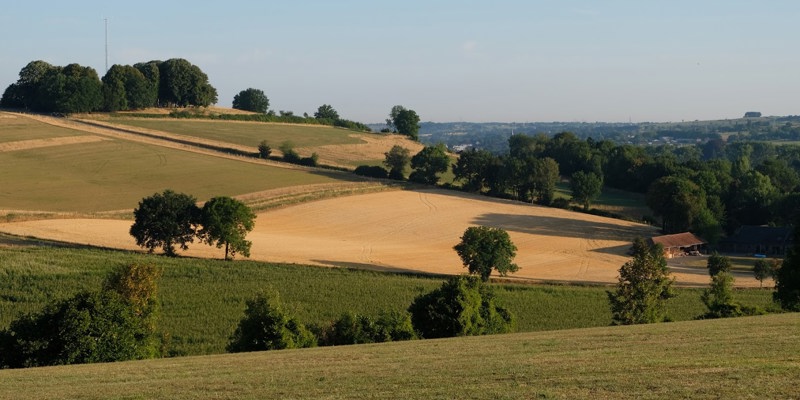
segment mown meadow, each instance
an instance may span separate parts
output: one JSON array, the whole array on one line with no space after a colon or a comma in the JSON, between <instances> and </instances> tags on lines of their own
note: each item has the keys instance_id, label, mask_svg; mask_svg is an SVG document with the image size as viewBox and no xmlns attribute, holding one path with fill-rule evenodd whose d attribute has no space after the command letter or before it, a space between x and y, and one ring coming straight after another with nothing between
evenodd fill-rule
<instances>
[{"instance_id":1,"label":"mown meadow","mask_svg":"<svg viewBox=\"0 0 800 400\"><path fill-rule=\"evenodd\" d=\"M417 295L431 291L443 282L443 277L399 274L358 270L267 263L239 260L233 262L187 258L171 258L134 252L85 248L41 246L16 246L0 249L0 329L22 314L39 310L48 302L69 297L79 291L97 289L108 272L117 265L129 263L152 263L163 268L164 274L160 282L161 324L171 355L195 355L221 353L243 312L245 300L262 290L277 290L286 306L306 324L325 324L347 310L373 316L383 310L405 310ZM611 317L605 294L607 287L593 286L495 283L494 287L501 302L517 316L519 331L525 332L603 326L609 325ZM706 311L700 300L701 289L677 289L678 296L670 301L669 315L674 321L690 320ZM746 305L771 308L771 290L762 289L735 290L736 299Z\"/></svg>"},{"instance_id":2,"label":"mown meadow","mask_svg":"<svg viewBox=\"0 0 800 400\"><path fill-rule=\"evenodd\" d=\"M800 314L789 313L743 318L582 329L304 349L243 353L211 356L9 370L0 370L0 398L53 399L164 399L216 398L221 399L309 398L342 399L402 398L447 399L569 399L717 399L732 398L795 399L800 378Z\"/></svg>"}]
</instances>

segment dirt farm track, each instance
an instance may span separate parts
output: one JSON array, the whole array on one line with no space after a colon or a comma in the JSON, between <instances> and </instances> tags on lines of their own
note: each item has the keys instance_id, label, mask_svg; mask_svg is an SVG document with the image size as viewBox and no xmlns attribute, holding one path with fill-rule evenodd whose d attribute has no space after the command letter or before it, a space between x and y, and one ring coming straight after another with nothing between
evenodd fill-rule
<instances>
[{"instance_id":1,"label":"dirt farm track","mask_svg":"<svg viewBox=\"0 0 800 400\"><path fill-rule=\"evenodd\" d=\"M251 259L264 261L364 268L392 271L412 271L458 275L465 270L453 248L467 227L478 225L500 227L508 231L519 250L515 261L521 269L510 278L517 279L614 283L619 267L629 259L625 254L634 237L655 235L655 228L630 222L549 208L491 199L442 190L403 191L398 190L314 201L258 214L255 228L247 238L252 241ZM86 219L57 219L0 224L0 232L120 249L139 249L128 232L132 222L128 220ZM689 285L708 285L708 275L704 269L685 268L673 270L677 283ZM221 258L222 250L194 242L185 254L189 256ZM737 277L737 286L758 286L758 282L744 275Z\"/></svg>"}]
</instances>

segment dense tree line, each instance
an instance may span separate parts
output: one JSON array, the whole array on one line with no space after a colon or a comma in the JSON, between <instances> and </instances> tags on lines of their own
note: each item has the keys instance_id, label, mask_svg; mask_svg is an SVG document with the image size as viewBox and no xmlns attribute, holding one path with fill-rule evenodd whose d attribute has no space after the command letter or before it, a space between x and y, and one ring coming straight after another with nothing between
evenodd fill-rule
<instances>
[{"instance_id":1,"label":"dense tree line","mask_svg":"<svg viewBox=\"0 0 800 400\"><path fill-rule=\"evenodd\" d=\"M499 155L478 149L469 149L462 152L452 170L465 190L550 205L555 182L559 179L569 179L572 185L573 199L588 208L602 186L646 194L648 205L660 220L665 234L692 230L713 243L726 233L733 233L740 225L789 224L800 214L800 146L771 144L762 142L743 142L727 143L721 140L710 140L701 144L679 147L670 146L646 147L590 139L582 140L567 131L550 137L543 135L514 135L508 141L509 153Z\"/></svg>"},{"instance_id":2,"label":"dense tree line","mask_svg":"<svg viewBox=\"0 0 800 400\"><path fill-rule=\"evenodd\" d=\"M7 87L0 102L3 107L26 109L39 112L69 113L99 111L120 111L160 106L207 106L217 102L217 90L209 84L208 77L200 68L183 59L171 59L164 61L151 61L130 66L113 65L101 80L94 69L73 64L63 67L55 66L43 61L32 61L20 71L18 81Z\"/></svg>"}]
</instances>

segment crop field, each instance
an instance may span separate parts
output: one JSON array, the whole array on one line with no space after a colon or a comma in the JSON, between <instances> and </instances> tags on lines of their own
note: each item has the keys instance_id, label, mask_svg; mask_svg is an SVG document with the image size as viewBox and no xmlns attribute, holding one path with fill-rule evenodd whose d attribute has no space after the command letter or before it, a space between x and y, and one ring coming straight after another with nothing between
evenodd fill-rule
<instances>
[{"instance_id":1,"label":"crop field","mask_svg":"<svg viewBox=\"0 0 800 400\"><path fill-rule=\"evenodd\" d=\"M261 140L266 140L275 152L280 155L278 148L283 142L290 141L301 156L309 156L313 153L317 153L321 164L352 168L362 164L379 165L384 158L384 153L396 144L410 149L413 155L422 148L421 144L409 140L402 136L364 133L333 127L312 125L296 125L272 123L200 120L150 119L137 119L116 117L107 121L117 124L222 142L251 147L255 151Z\"/></svg>"},{"instance_id":2,"label":"crop field","mask_svg":"<svg viewBox=\"0 0 800 400\"><path fill-rule=\"evenodd\" d=\"M28 399L93 398L181 399L212 398L248 399L285 398L364 399L369 398L485 399L578 398L607 399L644 399L795 398L800 380L800 313L729 319L500 335L348 346L246 353L239 354L0 371L0 397L16 397L23 392Z\"/></svg>"},{"instance_id":3,"label":"crop field","mask_svg":"<svg viewBox=\"0 0 800 400\"><path fill-rule=\"evenodd\" d=\"M8 113L0 112L0 143L4 143L40 139L51 139L86 135L86 133L78 130L51 126L23 117Z\"/></svg>"},{"instance_id":4,"label":"crop field","mask_svg":"<svg viewBox=\"0 0 800 400\"><path fill-rule=\"evenodd\" d=\"M384 271L444 274L459 274L466 271L453 248L467 227L478 225L499 227L507 230L518 249L515 261L521 269L508 277L513 280L608 283L616 282L618 270L629 258L627 253L633 238L652 236L656 228L632 222L443 190L394 190L326 199L269 210L258 214L255 229L247 236L253 243L251 258L260 261L352 267ZM0 232L77 243L90 243L103 247L133 250L137 248L129 232L131 220L93 220L54 219L45 221L22 221L0 224ZM709 279L704 265L674 271L677 282L684 285L706 286ZM214 258L222 257L220 249L195 243L185 254L193 257ZM760 285L749 272L738 271L735 285L755 287Z\"/></svg>"},{"instance_id":5,"label":"crop field","mask_svg":"<svg viewBox=\"0 0 800 400\"><path fill-rule=\"evenodd\" d=\"M108 137L77 143L57 143L44 147L21 148L0 152L0 164L4 165L3 176L3 187L0 191L0 210L12 210L85 213L134 208L141 198L168 188L194 195L201 200L220 195L237 195L284 187L334 182L353 179L351 175L282 168L241 160L214 156ZM75 139L97 137L21 117L0 119L0 126L5 127L10 121L23 120L21 132L29 132L32 139L68 139L67 132ZM11 133L19 138L23 133ZM4 128L0 137L7 136Z\"/></svg>"},{"instance_id":6,"label":"crop field","mask_svg":"<svg viewBox=\"0 0 800 400\"><path fill-rule=\"evenodd\" d=\"M22 314L40 310L48 302L69 297L81 290L98 289L104 276L115 266L136 262L154 263L164 269L159 294L162 304L161 326L170 336L169 352L176 355L191 355L221 353L236 324L243 314L244 302L261 290L272 289L279 291L283 302L306 324L321 324L331 320L347 310L374 316L382 310L405 310L416 296L434 289L442 283L442 277L297 265L166 257L133 252L67 247L33 246L24 240L13 245L0 247L0 330ZM609 325L611 318L604 286L494 284L499 298L517 317L520 331L534 331ZM669 316L675 320L690 320L704 312L699 289L680 289L677 297L670 301ZM771 307L771 290L741 289L735 291L736 299L746 304L764 309ZM0 243L9 241L9 237L0 237Z\"/></svg>"}]
</instances>

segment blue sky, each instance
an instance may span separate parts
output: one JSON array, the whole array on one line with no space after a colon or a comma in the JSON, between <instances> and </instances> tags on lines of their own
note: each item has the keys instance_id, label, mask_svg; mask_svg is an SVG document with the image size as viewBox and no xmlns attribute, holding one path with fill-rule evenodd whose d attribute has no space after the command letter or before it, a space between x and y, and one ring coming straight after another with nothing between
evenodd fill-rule
<instances>
[{"instance_id":1,"label":"blue sky","mask_svg":"<svg viewBox=\"0 0 800 400\"><path fill-rule=\"evenodd\" d=\"M736 118L751 110L770 115L800 115L800 22L800 1L505 1L377 1L355 0L331 1L73 1L8 2L0 12L0 89L17 80L19 70L30 61L41 59L56 65L75 63L94 67L102 77L104 70L104 17L109 19L109 64L129 64L156 59L184 58L201 67L219 92L219 105L230 106L234 94L249 87L261 89L269 96L271 109L313 113L320 104L332 104L344 118L370 123L383 121L393 105L399 104L417 111L423 121L523 122L544 121L670 121Z\"/></svg>"}]
</instances>

